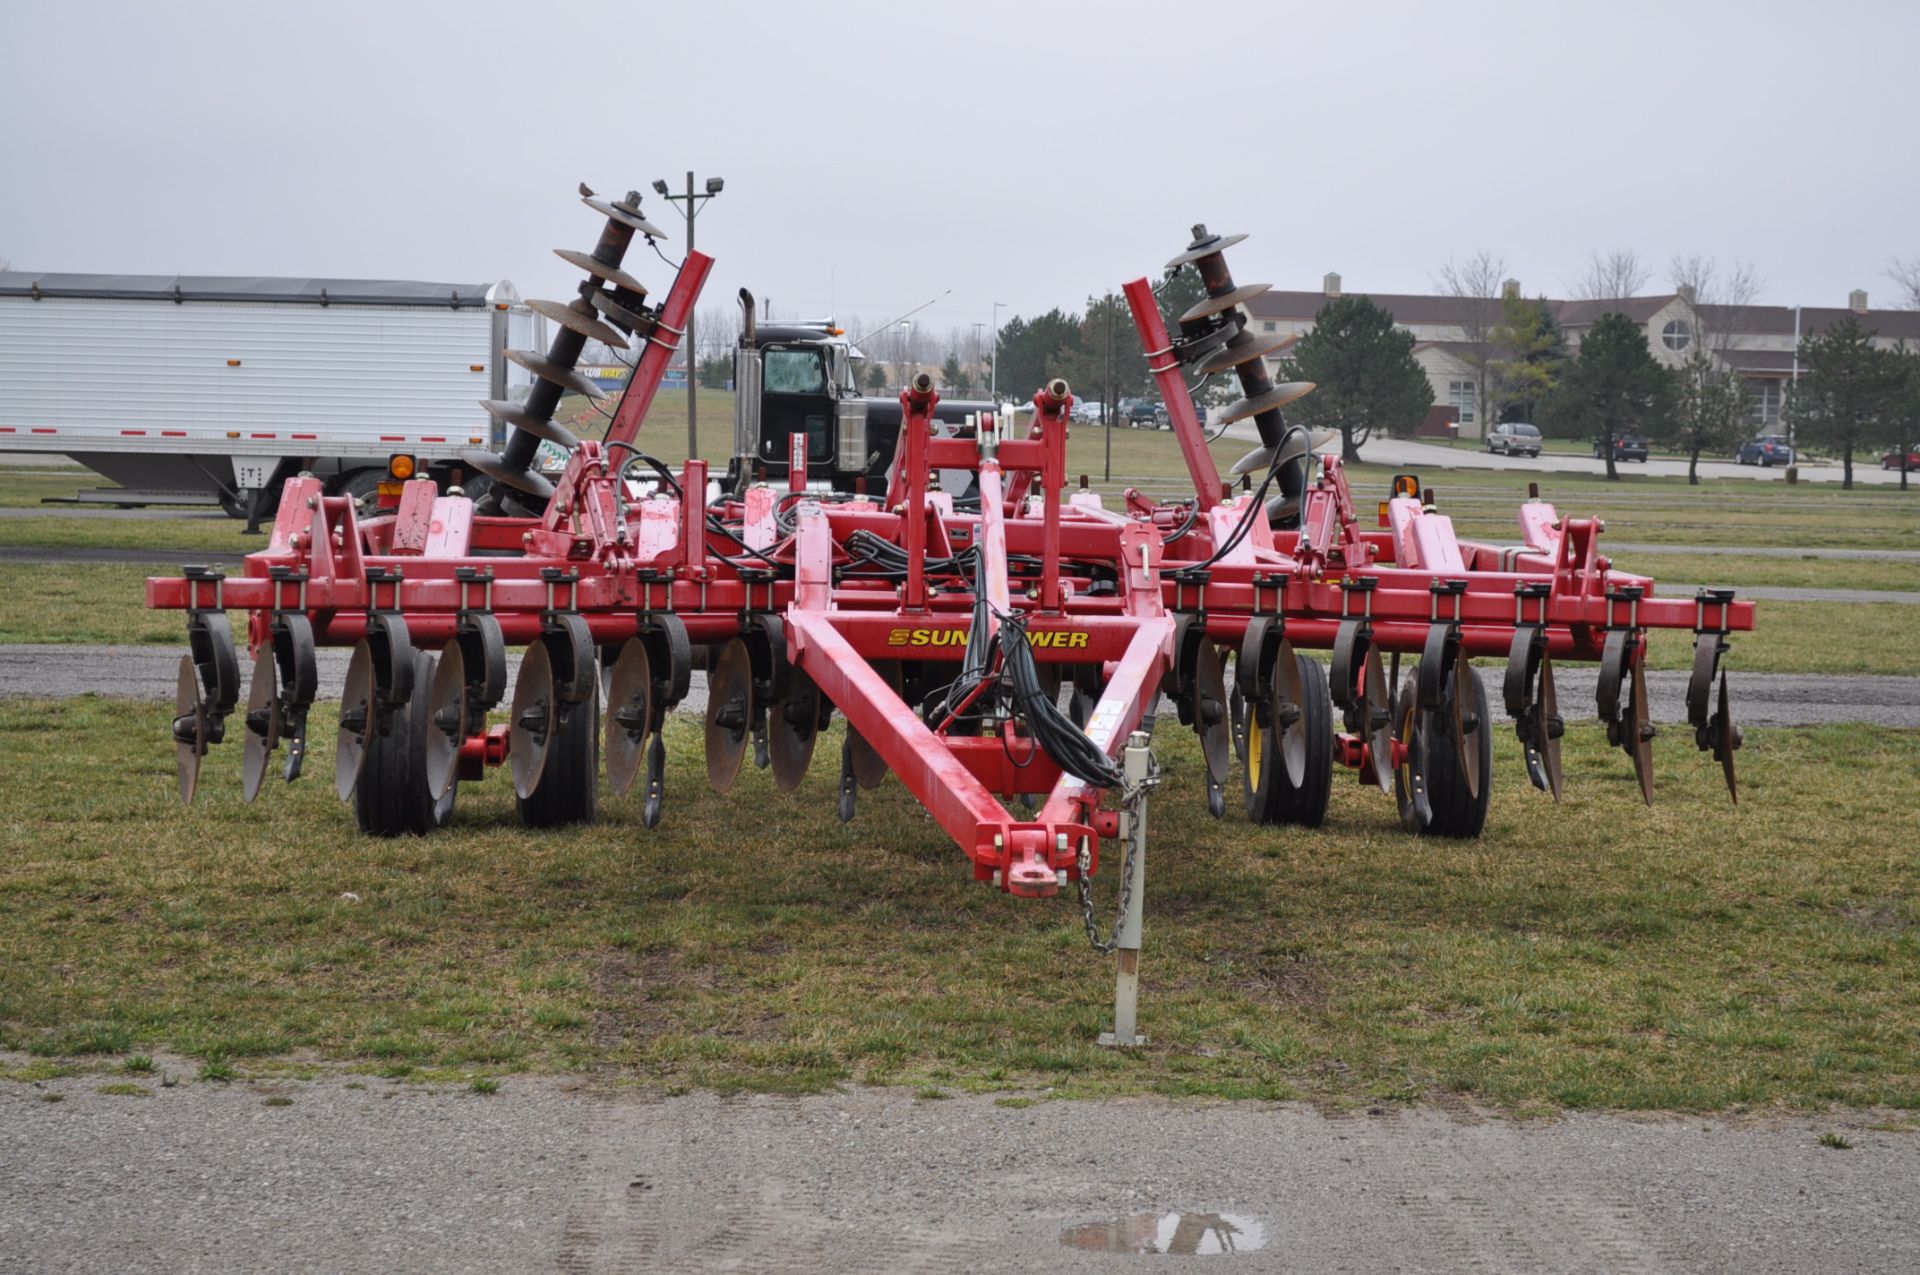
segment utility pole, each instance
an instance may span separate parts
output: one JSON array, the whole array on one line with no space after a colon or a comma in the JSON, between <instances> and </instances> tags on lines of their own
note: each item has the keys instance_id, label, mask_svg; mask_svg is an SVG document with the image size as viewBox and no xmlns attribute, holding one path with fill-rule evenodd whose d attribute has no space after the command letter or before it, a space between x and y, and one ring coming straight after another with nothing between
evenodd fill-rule
<instances>
[{"instance_id":1,"label":"utility pole","mask_svg":"<svg viewBox=\"0 0 1920 1275\"><path fill-rule=\"evenodd\" d=\"M689 254L695 249L695 221L699 207L723 190L723 178L709 177L704 184L705 194L696 194L694 173L689 170L686 174L686 190L684 195L672 194L664 179L654 180L653 189L661 196L673 203L684 203L682 210L686 225L686 249ZM687 437L687 457L691 459L699 455L697 432L697 389L698 355L694 314L690 310L681 344L686 360L688 416Z\"/></svg>"},{"instance_id":2,"label":"utility pole","mask_svg":"<svg viewBox=\"0 0 1920 1275\"><path fill-rule=\"evenodd\" d=\"M1103 416L1105 447L1105 462L1104 483L1110 485L1112 481L1111 463L1112 429L1114 410L1111 401L1113 397L1113 341L1114 299L1110 295L1107 299L1109 303L1106 307L1106 354L1105 383L1103 387Z\"/></svg>"},{"instance_id":3,"label":"utility pole","mask_svg":"<svg viewBox=\"0 0 1920 1275\"><path fill-rule=\"evenodd\" d=\"M992 336L990 378L990 397L994 402L998 403L997 394L997 315L999 309L1005 307L1007 303L995 301L992 306Z\"/></svg>"}]
</instances>

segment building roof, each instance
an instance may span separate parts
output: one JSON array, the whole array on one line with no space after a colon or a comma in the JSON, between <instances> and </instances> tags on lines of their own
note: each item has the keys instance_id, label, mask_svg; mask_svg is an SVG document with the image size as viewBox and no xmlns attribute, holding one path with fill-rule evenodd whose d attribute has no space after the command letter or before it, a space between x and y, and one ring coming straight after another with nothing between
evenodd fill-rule
<instances>
[{"instance_id":1,"label":"building roof","mask_svg":"<svg viewBox=\"0 0 1920 1275\"><path fill-rule=\"evenodd\" d=\"M1920 311L1909 310L1875 309L1861 313L1846 307L1801 307L1799 313L1801 335L1817 333L1848 318L1856 319L1861 327L1882 337L1896 339L1920 339ZM1791 337L1795 330L1795 308L1786 306L1750 306L1743 314L1732 312L1737 331ZM1721 307L1701 307L1706 316L1715 316Z\"/></svg>"},{"instance_id":2,"label":"building roof","mask_svg":"<svg viewBox=\"0 0 1920 1275\"><path fill-rule=\"evenodd\" d=\"M1379 294L1350 289L1342 295L1366 296L1393 316L1396 322L1409 325L1462 325L1473 317L1473 306L1489 301L1417 294ZM1850 316L1883 338L1920 340L1920 310L1876 309L1861 314L1844 307L1801 307L1799 328L1803 334L1816 333ZM1562 328L1585 328L1606 312L1621 312L1642 325L1678 299L1675 293L1601 301L1548 299ZM1706 305L1696 307L1703 321L1717 330L1790 337L1796 328L1794 307L1758 305L1737 308ZM1254 319L1311 320L1331 298L1321 291L1271 290L1251 300L1246 307Z\"/></svg>"},{"instance_id":3,"label":"building roof","mask_svg":"<svg viewBox=\"0 0 1920 1275\"><path fill-rule=\"evenodd\" d=\"M1456 324L1471 314L1471 303L1453 297L1347 292L1342 295L1364 295L1391 314L1397 322L1405 324ZM1319 291L1287 291L1271 290L1251 300L1246 307L1254 319L1311 320L1332 298Z\"/></svg>"},{"instance_id":4,"label":"building roof","mask_svg":"<svg viewBox=\"0 0 1920 1275\"><path fill-rule=\"evenodd\" d=\"M1784 374L1793 371L1794 351L1763 350L1750 350L1733 348L1714 352L1716 357L1732 369L1746 373L1778 372Z\"/></svg>"},{"instance_id":5,"label":"building roof","mask_svg":"<svg viewBox=\"0 0 1920 1275\"><path fill-rule=\"evenodd\" d=\"M1644 324L1676 299L1676 294L1668 293L1663 295L1623 298L1608 300L1565 300L1548 302L1555 309L1555 316L1562 327L1589 327L1604 314L1614 312L1625 314L1636 322Z\"/></svg>"},{"instance_id":6,"label":"building roof","mask_svg":"<svg viewBox=\"0 0 1920 1275\"><path fill-rule=\"evenodd\" d=\"M1488 343L1465 341L1428 340L1416 342L1412 352L1417 353L1423 350L1434 349L1463 360L1469 360L1488 347Z\"/></svg>"},{"instance_id":7,"label":"building roof","mask_svg":"<svg viewBox=\"0 0 1920 1275\"><path fill-rule=\"evenodd\" d=\"M510 284L234 276L180 276L58 273L0 272L0 296L125 299L136 300L254 302L325 305L340 304L469 308L519 300Z\"/></svg>"}]
</instances>

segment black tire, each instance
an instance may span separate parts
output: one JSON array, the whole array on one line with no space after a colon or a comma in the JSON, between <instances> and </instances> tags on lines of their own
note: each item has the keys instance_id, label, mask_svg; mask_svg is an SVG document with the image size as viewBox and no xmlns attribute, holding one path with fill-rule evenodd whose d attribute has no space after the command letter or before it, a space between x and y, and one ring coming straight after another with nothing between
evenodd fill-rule
<instances>
[{"instance_id":1,"label":"black tire","mask_svg":"<svg viewBox=\"0 0 1920 1275\"><path fill-rule=\"evenodd\" d=\"M424 733L428 728L428 699L434 671L434 658L422 652L415 652L414 695L406 706L393 713L387 734L375 734L367 741L364 765L352 799L357 822L363 832L376 836L424 835L446 825L451 819L457 795L457 781L438 803L431 798L425 770Z\"/></svg>"},{"instance_id":2,"label":"black tire","mask_svg":"<svg viewBox=\"0 0 1920 1275\"><path fill-rule=\"evenodd\" d=\"M1429 742L1427 765L1432 820L1422 835L1469 839L1481 836L1489 808L1492 783L1492 725L1484 682L1478 669L1471 669L1472 703L1468 706L1476 725L1471 733L1470 746L1476 748L1480 780L1477 795L1470 794L1460 770L1452 735L1452 714L1446 707L1430 716L1432 736ZM1406 688L1407 693L1414 693L1416 678Z\"/></svg>"},{"instance_id":3,"label":"black tire","mask_svg":"<svg viewBox=\"0 0 1920 1275\"><path fill-rule=\"evenodd\" d=\"M386 471L374 467L355 471L334 480L333 489L336 495L351 497L355 501L356 511L364 515L376 511L380 483L386 480Z\"/></svg>"},{"instance_id":4,"label":"black tire","mask_svg":"<svg viewBox=\"0 0 1920 1275\"><path fill-rule=\"evenodd\" d=\"M585 702L560 706L559 720L554 727L538 785L530 797L518 800L518 810L522 823L529 828L547 828L594 821L596 813L597 786L600 768L599 700L597 678L594 691Z\"/></svg>"},{"instance_id":5,"label":"black tire","mask_svg":"<svg viewBox=\"0 0 1920 1275\"><path fill-rule=\"evenodd\" d=\"M1298 653L1297 658L1302 687L1302 708L1307 744L1303 781L1297 788L1289 781L1275 726L1264 727L1257 762L1249 749L1248 764L1243 768L1245 804L1250 818L1259 825L1288 824L1314 828L1323 824L1330 795L1333 763L1332 707L1324 667L1306 655Z\"/></svg>"},{"instance_id":6,"label":"black tire","mask_svg":"<svg viewBox=\"0 0 1920 1275\"><path fill-rule=\"evenodd\" d=\"M491 477L473 471L458 486L467 497L477 503L488 496L492 491L494 485ZM441 485L443 491L448 488L443 475Z\"/></svg>"},{"instance_id":7,"label":"black tire","mask_svg":"<svg viewBox=\"0 0 1920 1275\"><path fill-rule=\"evenodd\" d=\"M221 508L232 520L245 521L249 518L248 505L248 496L245 492L221 493L218 499ZM270 521L276 516L280 493L279 486L271 485L262 492L258 516L263 521Z\"/></svg>"}]
</instances>

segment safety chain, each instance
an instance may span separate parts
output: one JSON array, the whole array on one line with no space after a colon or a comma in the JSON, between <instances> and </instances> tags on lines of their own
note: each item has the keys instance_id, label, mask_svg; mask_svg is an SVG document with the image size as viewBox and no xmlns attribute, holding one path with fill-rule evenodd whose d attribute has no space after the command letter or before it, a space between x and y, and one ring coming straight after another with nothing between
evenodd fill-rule
<instances>
[{"instance_id":1,"label":"safety chain","mask_svg":"<svg viewBox=\"0 0 1920 1275\"><path fill-rule=\"evenodd\" d=\"M1140 840L1135 831L1139 826L1135 816L1149 793L1161 784L1161 771L1156 754L1149 751L1149 774L1139 784L1124 789L1120 807L1127 813L1127 849L1123 860L1121 885L1117 902L1116 919L1107 940L1100 939L1095 912L1090 875L1092 855L1088 839L1082 838L1077 858L1079 900L1084 924L1090 945L1099 953L1109 954L1115 951L1130 903L1135 880L1136 850Z\"/></svg>"}]
</instances>

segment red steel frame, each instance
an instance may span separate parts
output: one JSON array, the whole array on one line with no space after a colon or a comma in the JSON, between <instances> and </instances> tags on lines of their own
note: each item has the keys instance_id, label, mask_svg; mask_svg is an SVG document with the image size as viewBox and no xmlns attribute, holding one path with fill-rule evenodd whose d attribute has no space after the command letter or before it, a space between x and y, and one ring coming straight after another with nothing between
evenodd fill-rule
<instances>
[{"instance_id":1,"label":"red steel frame","mask_svg":"<svg viewBox=\"0 0 1920 1275\"><path fill-rule=\"evenodd\" d=\"M323 646L357 642L374 607L401 613L418 647L452 639L462 609L491 610L509 644L536 641L548 611L577 611L600 646L632 638L650 614L674 612L695 644L724 644L759 614L783 617L788 653L969 856L976 877L1023 896L1052 895L1118 828L1100 790L1063 772L1011 721L978 738L943 732L903 701L872 661L959 662L974 605L970 581L930 580L926 560L978 544L995 615L1025 614L1041 662L1103 665L1106 687L1085 729L1113 757L1155 701L1175 658L1176 620L1189 615L1219 644L1239 643L1254 616L1281 617L1295 647L1330 648L1343 621L1367 617L1375 650L1418 653L1436 622L1457 622L1468 654L1506 656L1518 624L1543 625L1553 659L1598 659L1609 630L1661 627L1721 632L1753 628L1751 602L1656 596L1651 579L1615 571L1599 549L1599 521L1561 518L1543 501L1523 506L1519 549L1457 541L1449 519L1405 495L1392 500L1385 529L1363 529L1338 458L1322 458L1297 531L1274 531L1251 505L1256 495L1224 490L1147 279L1124 289L1195 487L1191 529L1169 540L1189 509L1127 493L1124 512L1106 509L1088 492L1065 498L1070 398L1061 382L1037 394L1027 437L1004 436L1003 422L981 419L975 437L937 437L930 386L903 392L905 420L886 499L828 499L755 487L708 510L706 462L690 459L678 473L681 492L625 501L615 489L619 449L632 445L712 263L689 252L605 438L578 447L542 518L475 517L471 501L410 481L394 513L366 519L310 476L288 481L268 548L250 555L237 579L150 578L145 601L154 608L250 610L249 645L266 640L274 610L304 611ZM907 551L905 580L860 578L846 544L855 531L873 532ZM981 509L962 513L930 481L938 468L978 471ZM728 560L745 542L791 572L743 574ZM1033 817L1015 818L1001 798L1047 790ZM504 741L481 730L466 750L499 765ZM1011 573L1014 556L1039 559L1038 572ZM1252 524L1235 548L1212 560L1245 520ZM710 511L738 530L728 537L708 525ZM775 517L783 504L795 505L791 533Z\"/></svg>"}]
</instances>

